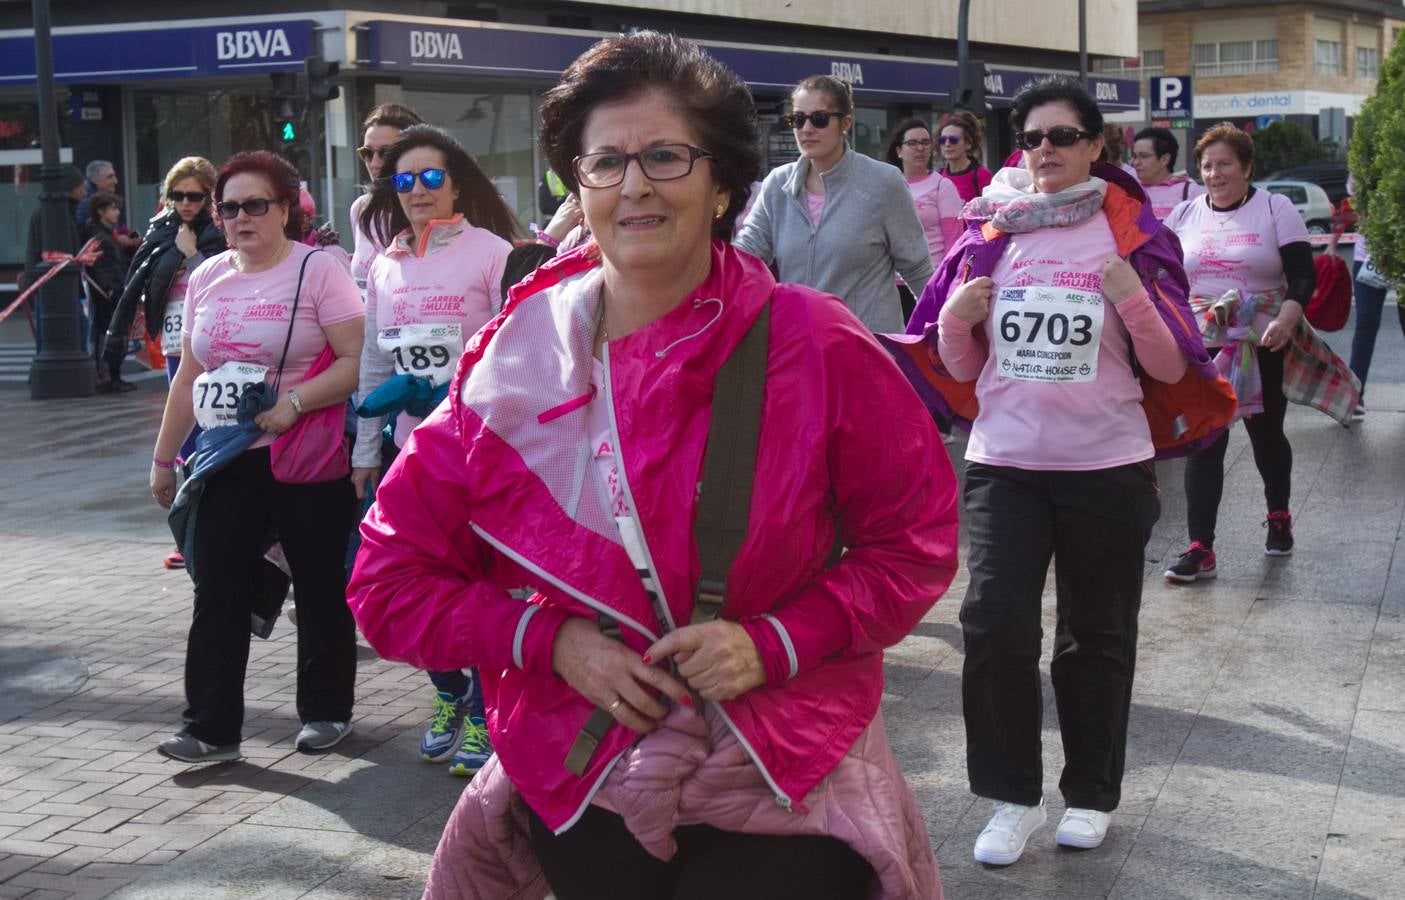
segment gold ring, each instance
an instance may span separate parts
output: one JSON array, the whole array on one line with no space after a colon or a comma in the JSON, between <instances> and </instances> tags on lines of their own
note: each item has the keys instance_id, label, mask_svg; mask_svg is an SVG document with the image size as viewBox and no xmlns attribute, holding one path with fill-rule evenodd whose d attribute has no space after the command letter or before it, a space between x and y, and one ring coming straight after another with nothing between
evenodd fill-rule
<instances>
[{"instance_id":1,"label":"gold ring","mask_svg":"<svg viewBox=\"0 0 1405 900\"><path fill-rule=\"evenodd\" d=\"M613 703L606 707L606 711L612 714L614 714L619 707L623 704L623 698L617 698Z\"/></svg>"}]
</instances>

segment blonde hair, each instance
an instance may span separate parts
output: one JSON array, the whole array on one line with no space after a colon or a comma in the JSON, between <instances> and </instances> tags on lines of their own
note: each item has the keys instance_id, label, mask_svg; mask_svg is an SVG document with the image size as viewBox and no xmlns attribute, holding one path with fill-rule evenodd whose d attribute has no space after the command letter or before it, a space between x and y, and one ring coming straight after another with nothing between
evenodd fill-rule
<instances>
[{"instance_id":1,"label":"blonde hair","mask_svg":"<svg viewBox=\"0 0 1405 900\"><path fill-rule=\"evenodd\" d=\"M187 178L194 178L200 182L206 193L212 192L217 179L217 170L210 161L202 157L191 156L180 159L171 168L165 177L162 194L162 202L169 207L171 202L166 199L166 194L173 189L174 185Z\"/></svg>"}]
</instances>

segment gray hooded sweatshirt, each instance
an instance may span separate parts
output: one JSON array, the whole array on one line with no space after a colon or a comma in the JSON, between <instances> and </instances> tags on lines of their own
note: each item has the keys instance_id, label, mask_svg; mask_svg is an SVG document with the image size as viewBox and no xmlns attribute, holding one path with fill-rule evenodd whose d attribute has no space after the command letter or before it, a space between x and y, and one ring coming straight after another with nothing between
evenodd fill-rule
<instances>
[{"instance_id":1,"label":"gray hooded sweatshirt","mask_svg":"<svg viewBox=\"0 0 1405 900\"><path fill-rule=\"evenodd\" d=\"M895 283L898 273L915 296L919 296L934 271L926 238L906 182L898 169L847 148L839 163L820 176L825 186L825 201L818 223L812 223L804 187L810 164L805 158L774 169L767 177L734 244L764 261L777 263L780 282L803 284L838 297L873 332L898 333L905 328Z\"/></svg>"}]
</instances>

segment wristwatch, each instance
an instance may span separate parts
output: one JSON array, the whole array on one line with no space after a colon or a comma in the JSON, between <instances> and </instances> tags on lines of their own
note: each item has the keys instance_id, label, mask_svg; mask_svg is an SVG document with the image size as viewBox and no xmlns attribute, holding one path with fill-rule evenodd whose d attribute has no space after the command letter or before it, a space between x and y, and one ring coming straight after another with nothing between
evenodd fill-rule
<instances>
[{"instance_id":1,"label":"wristwatch","mask_svg":"<svg viewBox=\"0 0 1405 900\"><path fill-rule=\"evenodd\" d=\"M305 412L300 398L295 390L288 390L287 397L290 403L299 417Z\"/></svg>"}]
</instances>

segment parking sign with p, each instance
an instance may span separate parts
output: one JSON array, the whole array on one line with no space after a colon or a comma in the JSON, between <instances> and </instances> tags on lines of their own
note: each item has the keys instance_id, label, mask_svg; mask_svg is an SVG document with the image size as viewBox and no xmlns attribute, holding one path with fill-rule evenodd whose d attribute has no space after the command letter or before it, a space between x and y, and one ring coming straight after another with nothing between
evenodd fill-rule
<instances>
[{"instance_id":1,"label":"parking sign with p","mask_svg":"<svg viewBox=\"0 0 1405 900\"><path fill-rule=\"evenodd\" d=\"M1192 80L1190 76L1159 76L1150 79L1151 108L1150 113L1151 118L1174 119L1190 118L1192 109Z\"/></svg>"}]
</instances>

